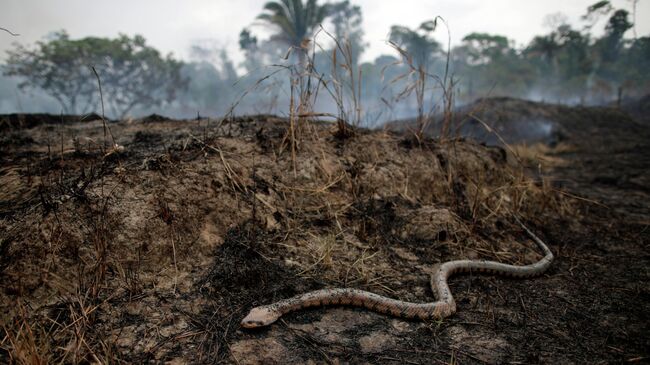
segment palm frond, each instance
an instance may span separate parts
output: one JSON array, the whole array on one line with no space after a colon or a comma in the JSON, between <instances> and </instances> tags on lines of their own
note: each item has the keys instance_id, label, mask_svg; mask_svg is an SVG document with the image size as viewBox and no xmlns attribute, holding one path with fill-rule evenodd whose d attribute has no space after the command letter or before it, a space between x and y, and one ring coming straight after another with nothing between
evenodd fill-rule
<instances>
[{"instance_id":1,"label":"palm frond","mask_svg":"<svg viewBox=\"0 0 650 365\"><path fill-rule=\"evenodd\" d=\"M264 12L256 18L278 28L279 33L272 37L277 40L284 40L288 45L295 46L299 46L304 38L309 37L311 32L330 14L330 6L326 4L322 6L318 4L318 0L306 0L303 4L303 0L281 0L277 1L270 1L264 4Z\"/></svg>"}]
</instances>

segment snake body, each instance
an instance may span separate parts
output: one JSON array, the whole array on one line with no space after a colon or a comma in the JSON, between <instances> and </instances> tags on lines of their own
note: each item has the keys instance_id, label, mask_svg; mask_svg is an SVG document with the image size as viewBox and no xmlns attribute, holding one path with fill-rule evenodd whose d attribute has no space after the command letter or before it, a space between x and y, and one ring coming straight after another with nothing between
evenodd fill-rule
<instances>
[{"instance_id":1,"label":"snake body","mask_svg":"<svg viewBox=\"0 0 650 365\"><path fill-rule=\"evenodd\" d=\"M270 304L253 308L241 322L241 326L245 328L255 328L269 325L287 313L307 308L334 305L346 305L366 308L373 311L402 318L427 320L432 319L436 320L450 316L456 312L456 304L447 283L448 278L455 274L464 272L501 275L520 278L532 277L543 273L550 265L554 257L552 253L545 243L517 219L521 226L544 253L544 257L535 263L523 266L518 266L483 260L460 260L450 261L435 265L432 273L430 282L432 290L437 298L437 302L423 303L416 303L401 301L358 289L344 288L324 289L309 292Z\"/></svg>"}]
</instances>

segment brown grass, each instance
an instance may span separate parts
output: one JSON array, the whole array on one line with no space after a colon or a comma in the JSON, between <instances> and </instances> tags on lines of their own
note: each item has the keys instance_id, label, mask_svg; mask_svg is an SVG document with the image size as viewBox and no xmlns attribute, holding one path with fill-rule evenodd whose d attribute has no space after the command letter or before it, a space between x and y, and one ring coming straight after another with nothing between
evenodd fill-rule
<instances>
[{"instance_id":1,"label":"brown grass","mask_svg":"<svg viewBox=\"0 0 650 365\"><path fill-rule=\"evenodd\" d=\"M411 288L435 261L459 258L486 258L515 263L525 262L531 250L510 240L513 214L538 223L550 215L572 215L571 199L557 193L547 181L536 182L528 178L507 152L449 138L454 81L433 77L411 63L419 108L417 142L392 133L349 129L359 124L362 113L359 95L361 75L353 69L349 42L337 43L331 57L335 63L342 57L346 77L335 68L328 78L313 70L313 51L306 68L279 67L290 74L289 119L236 123L232 113L246 91L209 134L200 125L182 126L171 122L158 127L119 123L117 136L131 141L140 128L165 133L165 141L177 139L154 154L155 165L147 150L126 154L74 149L54 161L48 153L45 172L40 172L41 210L22 211L16 240L21 243L8 252L12 259L2 274L9 278L25 278L18 295L2 293L3 297L28 297L36 306L4 307L2 348L15 363L107 363L137 355L142 359L161 361L181 342L202 336L218 343L216 354L223 354L237 317L254 295L245 291L229 297L207 300L197 287L213 261L215 249L236 229L250 224L274 239L269 241L251 229L248 241L238 240L241 250L262 256L265 263L292 268L300 280L321 280L332 286L354 286L409 300L420 300L425 288ZM433 140L422 134L430 117L424 109L425 85L434 78L444 89L443 139ZM310 122L312 118L329 115L312 110L320 90L334 98L339 108L335 126ZM2 192L2 200L18 202L24 174L18 165L0 169L0 180L9 182L12 189ZM213 304L217 325L193 322L193 330L183 327L208 306ZM105 121L86 132L105 137ZM3 229L16 223L0 220ZM533 154L521 146L512 151ZM348 107L343 99L350 95L354 98ZM268 148L261 148L262 137L267 138ZM200 350L211 347L194 343Z\"/></svg>"}]
</instances>

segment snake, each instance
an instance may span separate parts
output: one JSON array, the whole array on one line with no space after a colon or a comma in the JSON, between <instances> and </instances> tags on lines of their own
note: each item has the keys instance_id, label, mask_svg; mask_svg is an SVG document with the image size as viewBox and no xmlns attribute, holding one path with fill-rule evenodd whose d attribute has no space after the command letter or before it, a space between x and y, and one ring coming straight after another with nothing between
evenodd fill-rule
<instances>
[{"instance_id":1,"label":"snake","mask_svg":"<svg viewBox=\"0 0 650 365\"><path fill-rule=\"evenodd\" d=\"M275 322L284 314L312 307L333 306L341 305L345 306L362 307L372 311L404 319L435 320L440 320L453 315L456 311L456 304L447 282L450 277L458 273L475 273L500 275L518 278L528 278L540 275L546 271L551 264L554 258L553 254L546 244L522 223L519 219L515 217L518 223L543 252L545 256L535 263L522 266L511 265L493 261L481 260L456 260L434 265L430 278L430 284L437 301L426 303L414 303L394 299L363 290L348 288L337 288L317 290L305 293L267 305L255 307L241 320L241 327L246 328L257 328L267 326Z\"/></svg>"}]
</instances>

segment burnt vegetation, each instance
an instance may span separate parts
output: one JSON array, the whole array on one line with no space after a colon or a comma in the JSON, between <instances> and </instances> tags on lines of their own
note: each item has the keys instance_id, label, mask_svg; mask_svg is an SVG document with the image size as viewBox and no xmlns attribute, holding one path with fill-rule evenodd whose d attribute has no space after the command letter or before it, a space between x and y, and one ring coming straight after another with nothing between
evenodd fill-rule
<instances>
[{"instance_id":1,"label":"burnt vegetation","mask_svg":"<svg viewBox=\"0 0 650 365\"><path fill-rule=\"evenodd\" d=\"M503 36L472 33L455 49L437 43L434 32L449 34L443 17L424 22L417 28L391 27L389 48L395 53L370 63L358 62L364 48L361 9L347 1L323 4L316 1L285 0L267 3L258 19L276 31L269 41L259 41L251 28L240 32L249 82L241 81L227 54L196 46L196 62L186 63L161 55L140 37L72 39L63 32L33 48L16 47L3 70L10 76L21 76L21 87L39 87L57 99L67 114L0 114L0 362L21 364L186 362L193 363L546 363L637 362L648 361L647 313L650 309L648 261L650 171L647 91L648 37L624 38L633 28L629 12L603 0L586 9L584 30L572 29L560 15L546 18L553 30L518 50ZM412 302L434 301L428 279L433 264L458 259L483 259L524 266L541 258L514 219L519 218L549 245L557 259L542 277L527 280L468 275L450 280L459 312L443 321L409 321L351 308L310 309L286 315L271 327L244 331L238 323L250 308L320 288L353 287ZM605 20L605 34L596 39L588 32L599 17ZM133 113L151 111L172 116L202 111L183 120L156 114L132 119ZM124 82L123 71L148 81L135 88ZM539 91L545 102L511 98ZM68 71L53 61L67 58L73 60ZM108 113L75 115L104 106ZM78 66L97 62L94 69Z\"/></svg>"}]
</instances>

